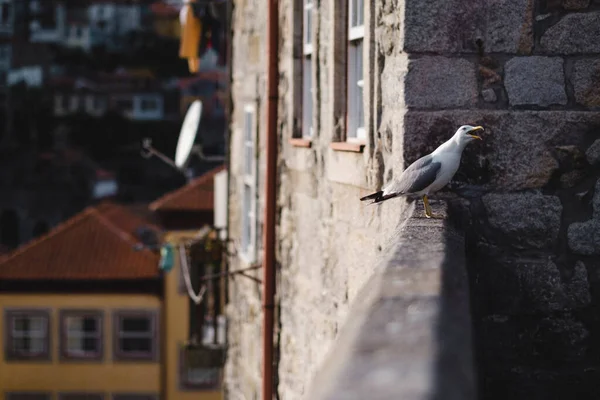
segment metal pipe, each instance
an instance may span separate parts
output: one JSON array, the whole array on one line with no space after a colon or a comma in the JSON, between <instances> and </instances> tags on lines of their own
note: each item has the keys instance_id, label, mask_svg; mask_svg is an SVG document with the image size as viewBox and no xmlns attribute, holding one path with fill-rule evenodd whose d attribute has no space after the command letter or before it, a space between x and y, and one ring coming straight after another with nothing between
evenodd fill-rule
<instances>
[{"instance_id":1,"label":"metal pipe","mask_svg":"<svg viewBox=\"0 0 600 400\"><path fill-rule=\"evenodd\" d=\"M266 156L265 202L264 219L264 245L263 270L264 274L263 285L263 373L262 392L263 400L272 400L274 391L273 382L274 319L275 269L275 224L277 177L277 124L278 90L278 33L279 28L278 19L278 0L269 0L268 7L268 47L267 51L268 59L268 94Z\"/></svg>"}]
</instances>

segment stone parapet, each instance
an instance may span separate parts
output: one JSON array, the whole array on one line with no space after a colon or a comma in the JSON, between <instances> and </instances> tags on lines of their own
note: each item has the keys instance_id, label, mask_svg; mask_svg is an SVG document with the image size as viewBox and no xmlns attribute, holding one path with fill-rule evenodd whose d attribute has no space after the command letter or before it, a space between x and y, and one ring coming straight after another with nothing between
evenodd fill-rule
<instances>
[{"instance_id":1,"label":"stone parapet","mask_svg":"<svg viewBox=\"0 0 600 400\"><path fill-rule=\"evenodd\" d=\"M312 389L305 398L314 400L353 399L425 399L436 398L469 400L477 398L472 344L468 281L466 272L464 238L448 219L445 204L436 202L431 204L438 219L424 219L422 204L414 203L412 215L391 237L387 251L383 251L375 273L356 296L345 323L321 369L312 383Z\"/></svg>"}]
</instances>

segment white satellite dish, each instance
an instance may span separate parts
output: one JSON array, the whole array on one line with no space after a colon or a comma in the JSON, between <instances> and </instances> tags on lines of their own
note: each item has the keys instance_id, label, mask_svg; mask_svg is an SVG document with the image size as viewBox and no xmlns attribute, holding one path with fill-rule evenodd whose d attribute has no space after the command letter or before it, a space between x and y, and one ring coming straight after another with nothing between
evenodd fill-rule
<instances>
[{"instance_id":1,"label":"white satellite dish","mask_svg":"<svg viewBox=\"0 0 600 400\"><path fill-rule=\"evenodd\" d=\"M142 147L140 151L141 156L148 159L154 155L169 165L186 174L189 172L183 169L192 153L205 161L213 162L218 161L224 161L225 157L221 155L207 155L203 153L201 144L194 145L202 113L202 104L200 100L196 100L190 105L183 122L178 140L174 161L153 147L151 138L145 138L142 142Z\"/></svg>"},{"instance_id":2,"label":"white satellite dish","mask_svg":"<svg viewBox=\"0 0 600 400\"><path fill-rule=\"evenodd\" d=\"M189 159L197 133L202 111L202 104L200 100L195 100L189 107L182 125L176 149L175 158L174 162L178 168L182 168Z\"/></svg>"}]
</instances>

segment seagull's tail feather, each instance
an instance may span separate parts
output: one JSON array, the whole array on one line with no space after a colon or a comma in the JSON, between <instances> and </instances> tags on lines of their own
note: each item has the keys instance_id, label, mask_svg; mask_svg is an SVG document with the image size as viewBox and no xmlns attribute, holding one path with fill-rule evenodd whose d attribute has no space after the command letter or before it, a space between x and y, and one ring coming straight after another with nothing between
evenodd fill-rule
<instances>
[{"instance_id":1,"label":"seagull's tail feather","mask_svg":"<svg viewBox=\"0 0 600 400\"><path fill-rule=\"evenodd\" d=\"M375 199L375 200L383 196L383 191L379 191L368 195L361 198L360 197L360 201L364 201L368 200Z\"/></svg>"},{"instance_id":2,"label":"seagull's tail feather","mask_svg":"<svg viewBox=\"0 0 600 400\"><path fill-rule=\"evenodd\" d=\"M360 201L373 200L370 204L372 204L379 203L391 198L398 196L398 193L393 193L386 195L382 194L385 192L381 191L379 191L360 198Z\"/></svg>"}]
</instances>

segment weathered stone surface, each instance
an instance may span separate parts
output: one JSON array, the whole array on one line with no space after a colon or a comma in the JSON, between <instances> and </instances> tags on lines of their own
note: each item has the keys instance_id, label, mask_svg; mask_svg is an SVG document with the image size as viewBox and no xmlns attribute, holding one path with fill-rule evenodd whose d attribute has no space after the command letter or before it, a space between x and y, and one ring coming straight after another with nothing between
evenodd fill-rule
<instances>
[{"instance_id":1,"label":"weathered stone surface","mask_svg":"<svg viewBox=\"0 0 600 400\"><path fill-rule=\"evenodd\" d=\"M563 60L560 58L555 58L536 56L529 57L519 57L511 59L506 63L505 70L505 85L508 95L510 106L527 105L548 106L554 104L558 104L563 105L567 103L567 98L564 85L564 79Z\"/></svg>"},{"instance_id":2,"label":"weathered stone surface","mask_svg":"<svg viewBox=\"0 0 600 400\"><path fill-rule=\"evenodd\" d=\"M475 52L477 48L475 42L478 36L479 26L483 20L481 2L477 0L445 0L433 2L426 2L418 0L408 0L403 4L405 15L404 28L405 32L404 45L404 50L409 53L428 52Z\"/></svg>"},{"instance_id":3,"label":"weathered stone surface","mask_svg":"<svg viewBox=\"0 0 600 400\"><path fill-rule=\"evenodd\" d=\"M578 222L571 224L568 228L568 243L570 248L574 253L582 255L600 255L600 180L598 180L595 186L592 204L593 208L593 218L584 222Z\"/></svg>"},{"instance_id":4,"label":"weathered stone surface","mask_svg":"<svg viewBox=\"0 0 600 400\"><path fill-rule=\"evenodd\" d=\"M427 56L410 61L406 78L405 97L408 107L429 108L441 108L474 106L477 101L477 82L474 64L468 60L444 57Z\"/></svg>"},{"instance_id":5,"label":"weathered stone surface","mask_svg":"<svg viewBox=\"0 0 600 400\"><path fill-rule=\"evenodd\" d=\"M585 265L581 262L576 263L572 276L568 279L563 280L557 267L553 262L549 261L542 264L522 264L517 272L520 278L523 299L522 310L527 310L549 312L580 307L588 305L591 300L589 285Z\"/></svg>"},{"instance_id":6,"label":"weathered stone surface","mask_svg":"<svg viewBox=\"0 0 600 400\"><path fill-rule=\"evenodd\" d=\"M487 368L497 371L508 366L513 370L516 363L530 364L551 358L555 360L576 360L584 356L587 349L590 333L582 323L572 316L570 312L563 312L553 316L532 315L527 317L526 321L516 316L491 315L484 318L482 322L481 340L479 348ZM505 397L492 396L493 399ZM522 397L523 399L532 397Z\"/></svg>"},{"instance_id":7,"label":"weathered stone surface","mask_svg":"<svg viewBox=\"0 0 600 400\"><path fill-rule=\"evenodd\" d=\"M557 158L562 168L567 169L580 168L585 166L585 158L583 152L577 146L573 145L563 145L561 146L556 146L555 149L557 154Z\"/></svg>"},{"instance_id":8,"label":"weathered stone surface","mask_svg":"<svg viewBox=\"0 0 600 400\"><path fill-rule=\"evenodd\" d=\"M489 88L488 89L484 89L482 92L482 96L484 100L485 101L489 103L493 103L497 101L497 97L495 92L493 89Z\"/></svg>"},{"instance_id":9,"label":"weathered stone surface","mask_svg":"<svg viewBox=\"0 0 600 400\"><path fill-rule=\"evenodd\" d=\"M484 196L483 200L490 225L505 235L501 238L510 242L514 247L521 248L525 247L542 248L552 246L557 240L560 224L562 206L558 197L543 195L539 193L516 193L514 194L489 194Z\"/></svg>"},{"instance_id":10,"label":"weathered stone surface","mask_svg":"<svg viewBox=\"0 0 600 400\"><path fill-rule=\"evenodd\" d=\"M501 76L495 71L491 68L484 66L480 66L479 69L479 73L480 75L483 79L483 87L487 87L493 84L497 83L501 81Z\"/></svg>"},{"instance_id":11,"label":"weathered stone surface","mask_svg":"<svg viewBox=\"0 0 600 400\"><path fill-rule=\"evenodd\" d=\"M406 164L433 150L452 135L459 126L466 123L482 125L486 128L481 134L483 141L470 144L464 152L461 166L453 180L458 183L468 183L496 191L511 191L529 188L540 188L546 185L560 165L554 156L556 146L579 143L589 134L595 134L600 123L600 112L526 111L516 112L488 110L470 110L466 111L440 111L436 112L410 111L404 117L405 132L420 132L402 143Z\"/></svg>"},{"instance_id":12,"label":"weathered stone surface","mask_svg":"<svg viewBox=\"0 0 600 400\"><path fill-rule=\"evenodd\" d=\"M593 60L579 60L575 62L572 80L576 100L578 103L588 107L600 107L600 59L595 59Z\"/></svg>"},{"instance_id":13,"label":"weathered stone surface","mask_svg":"<svg viewBox=\"0 0 600 400\"><path fill-rule=\"evenodd\" d=\"M480 272L479 281L482 291L487 298L487 312L495 314L516 315L524 313L546 313L583 307L589 304L591 300L590 291L585 265L578 261L567 278L562 276L556 264L549 260L532 261L508 260L497 261L491 256L485 267L482 265L475 268L485 268Z\"/></svg>"},{"instance_id":14,"label":"weathered stone surface","mask_svg":"<svg viewBox=\"0 0 600 400\"><path fill-rule=\"evenodd\" d=\"M522 54L530 54L533 43L533 0L488 0L484 1L468 0L447 0L432 2L426 2L415 0L409 0L404 3L405 15L405 39L404 50L409 53L428 52L459 53L476 52L479 45L487 52L502 52Z\"/></svg>"},{"instance_id":15,"label":"weathered stone surface","mask_svg":"<svg viewBox=\"0 0 600 400\"><path fill-rule=\"evenodd\" d=\"M588 7L590 3L590 0L563 0L563 7L567 10L577 10L584 9Z\"/></svg>"},{"instance_id":16,"label":"weathered stone surface","mask_svg":"<svg viewBox=\"0 0 600 400\"><path fill-rule=\"evenodd\" d=\"M590 12L588 13L576 13L568 14L562 18L559 22L552 26L542 35L540 43L543 50L554 53L563 54L600 53L600 12Z\"/></svg>"},{"instance_id":17,"label":"weathered stone surface","mask_svg":"<svg viewBox=\"0 0 600 400\"><path fill-rule=\"evenodd\" d=\"M522 54L530 54L533 44L533 14L534 4L533 0L489 0L486 2L487 18L485 44L485 50L489 52L500 52Z\"/></svg>"},{"instance_id":18,"label":"weathered stone surface","mask_svg":"<svg viewBox=\"0 0 600 400\"><path fill-rule=\"evenodd\" d=\"M586 157L588 162L592 165L594 165L600 162L600 139L598 139L590 146L586 152Z\"/></svg>"},{"instance_id":19,"label":"weathered stone surface","mask_svg":"<svg viewBox=\"0 0 600 400\"><path fill-rule=\"evenodd\" d=\"M596 255L600 254L600 221L590 220L585 222L577 222L570 225L568 229L568 241L570 249L576 254L585 255Z\"/></svg>"},{"instance_id":20,"label":"weathered stone surface","mask_svg":"<svg viewBox=\"0 0 600 400\"><path fill-rule=\"evenodd\" d=\"M395 398L411 399L428 398L432 391L444 392L444 400L472 400L476 398L471 337L471 323L468 307L468 282L466 274L464 239L442 219L423 219L420 210L415 210L412 218L390 238L391 246L381 258L381 262L374 275L357 296L348 319L341 330L338 339L329 355L329 362L321 367L304 398L318 400L341 399L364 399L381 400ZM421 243L428 239L433 247L423 253ZM433 212L439 215L447 211L435 204ZM440 330L444 333L442 341L439 335Z\"/></svg>"},{"instance_id":21,"label":"weathered stone surface","mask_svg":"<svg viewBox=\"0 0 600 400\"><path fill-rule=\"evenodd\" d=\"M575 186L580 183L586 176L585 170L577 169L579 170L573 170L565 173L561 175L560 179L561 187L564 188L571 188Z\"/></svg>"}]
</instances>

